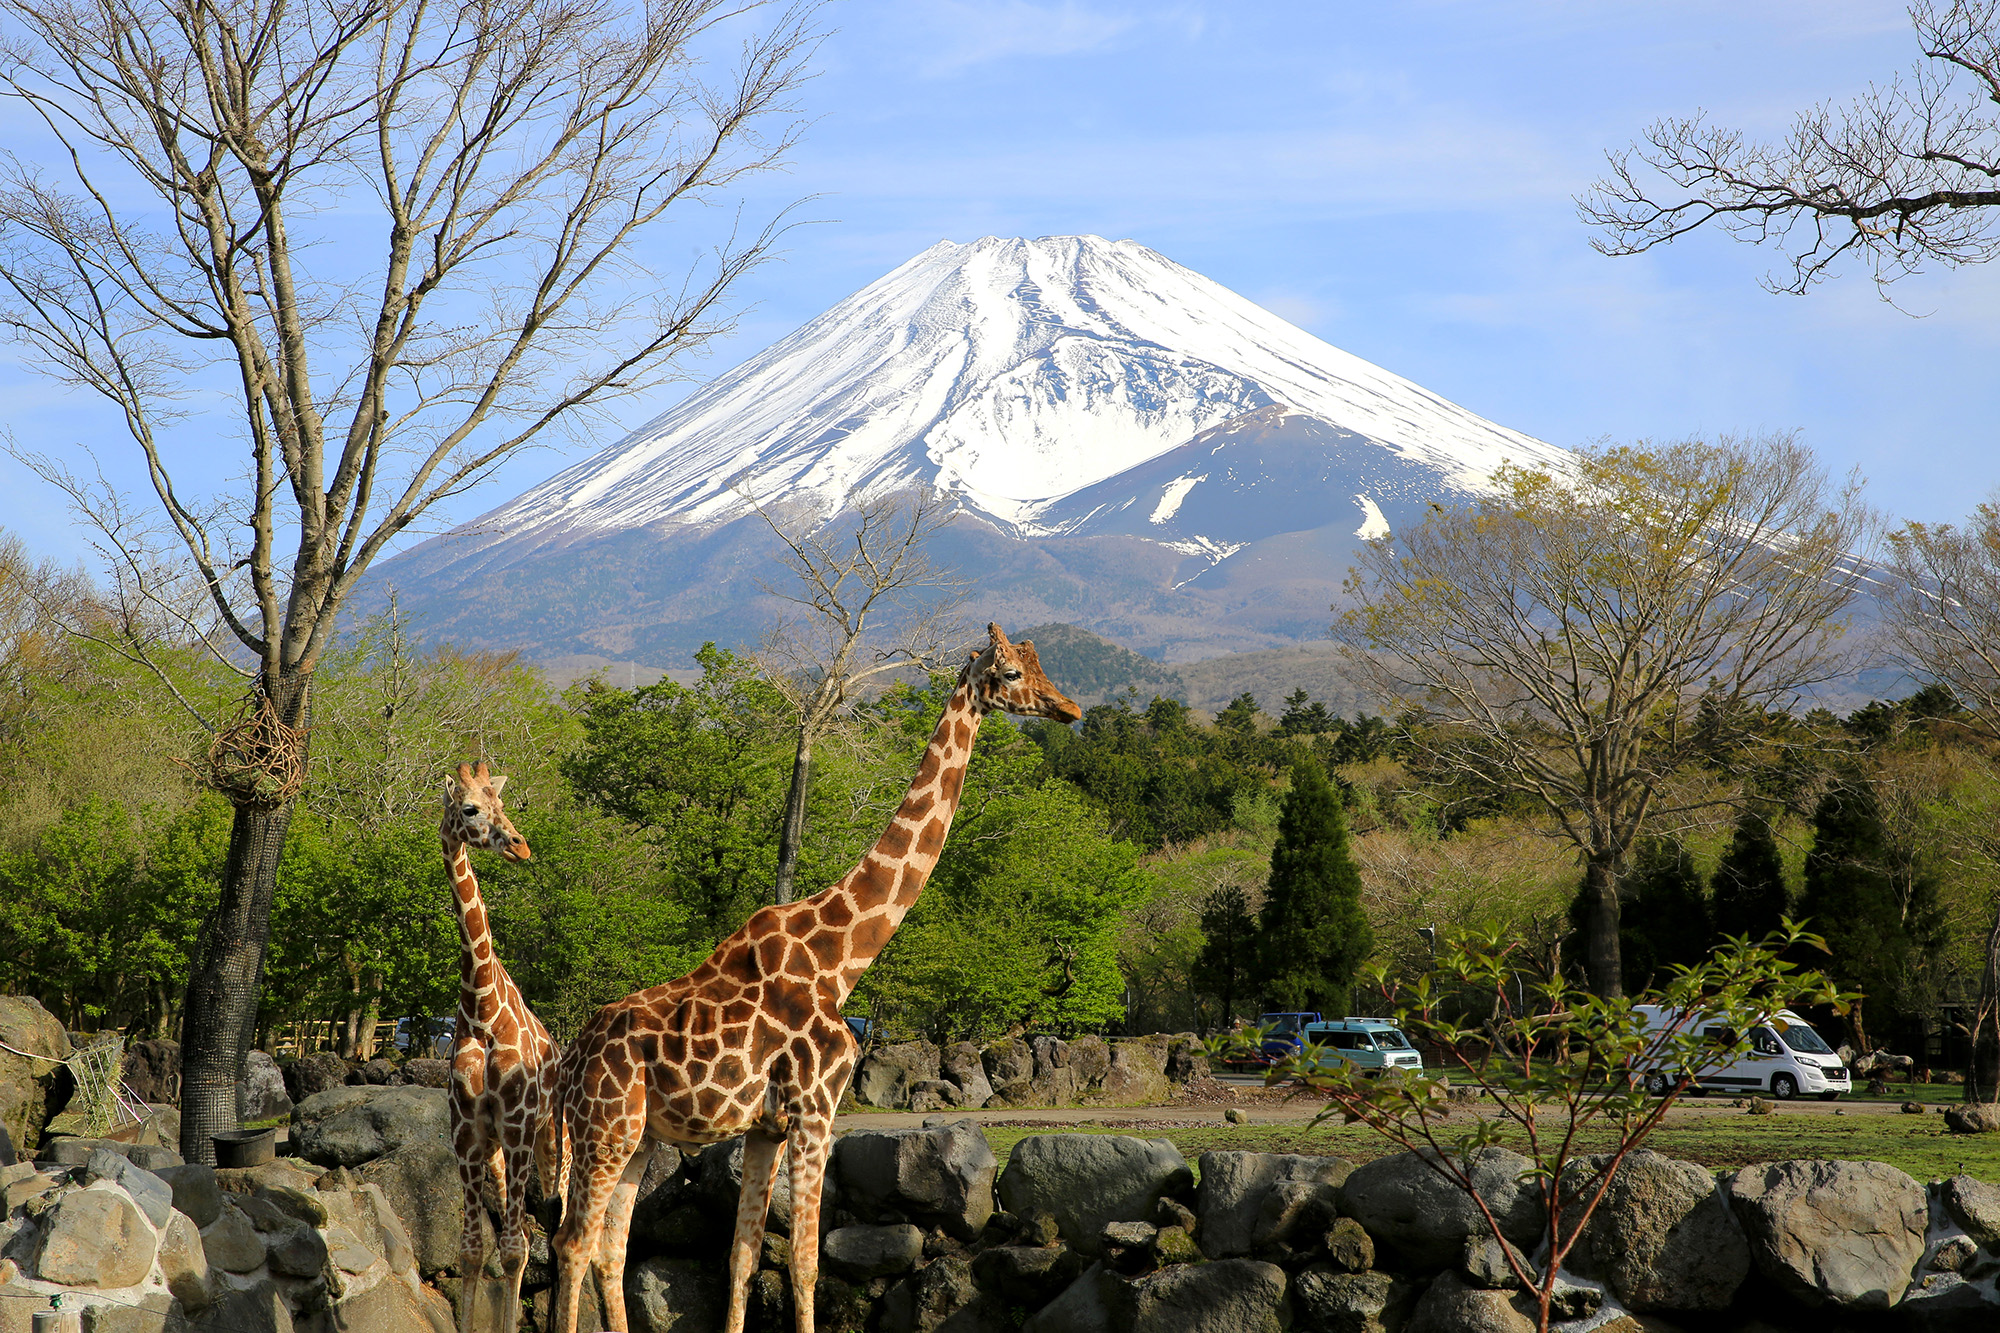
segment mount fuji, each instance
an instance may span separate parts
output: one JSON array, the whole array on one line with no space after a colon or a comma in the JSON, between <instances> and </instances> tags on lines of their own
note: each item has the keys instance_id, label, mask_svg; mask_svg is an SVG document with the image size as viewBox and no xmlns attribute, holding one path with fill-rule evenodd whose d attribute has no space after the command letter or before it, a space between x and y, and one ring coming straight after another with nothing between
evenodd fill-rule
<instances>
[{"instance_id":1,"label":"mount fuji","mask_svg":"<svg viewBox=\"0 0 2000 1333\"><path fill-rule=\"evenodd\" d=\"M805 505L834 521L857 504L920 484L949 492L960 515L934 542L934 555L972 578L975 619L1077 623L1170 662L1321 638L1356 542L1419 519L1427 506L1476 496L1500 462L1563 468L1567 452L1497 425L1331 345L1136 242L1075 236L937 243L626 436L498 508L381 566L371 581L377 597L393 586L431 635L474 647L518 649L542 663L638 662L680 667L702 642L753 643L778 612L757 581L775 576L769 532L751 504Z\"/></svg>"}]
</instances>

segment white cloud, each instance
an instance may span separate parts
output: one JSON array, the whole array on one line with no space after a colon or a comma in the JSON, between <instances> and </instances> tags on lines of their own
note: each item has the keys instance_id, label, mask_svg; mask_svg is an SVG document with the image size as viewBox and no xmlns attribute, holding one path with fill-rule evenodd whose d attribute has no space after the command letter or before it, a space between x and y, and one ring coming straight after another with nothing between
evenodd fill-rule
<instances>
[{"instance_id":1,"label":"white cloud","mask_svg":"<svg viewBox=\"0 0 2000 1333\"><path fill-rule=\"evenodd\" d=\"M1068 0L1058 4L1039 4L1024 0L936 0L923 8L919 21L935 38L919 68L924 76L935 78L953 74L975 65L1020 56L1047 58L1076 55L1096 51L1138 26L1141 20L1126 13L1103 12Z\"/></svg>"}]
</instances>

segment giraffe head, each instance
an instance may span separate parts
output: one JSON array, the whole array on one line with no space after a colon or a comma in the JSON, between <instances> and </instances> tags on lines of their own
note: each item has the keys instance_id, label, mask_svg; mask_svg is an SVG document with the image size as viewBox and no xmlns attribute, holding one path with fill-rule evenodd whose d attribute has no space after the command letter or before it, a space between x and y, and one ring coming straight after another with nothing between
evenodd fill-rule
<instances>
[{"instance_id":1,"label":"giraffe head","mask_svg":"<svg viewBox=\"0 0 2000 1333\"><path fill-rule=\"evenodd\" d=\"M972 653L960 680L970 682L981 712L1002 711L1024 716L1044 718L1066 724L1077 721L1082 710L1054 686L1042 671L1032 640L1011 644L997 624L989 623L989 644L983 652Z\"/></svg>"},{"instance_id":2,"label":"giraffe head","mask_svg":"<svg viewBox=\"0 0 2000 1333\"><path fill-rule=\"evenodd\" d=\"M455 777L445 778L446 798L443 831L446 836L468 847L495 850L509 861L527 861L532 854L526 839L519 834L503 812L500 794L507 780L505 775L490 775L486 762L482 761L475 767L460 763Z\"/></svg>"}]
</instances>

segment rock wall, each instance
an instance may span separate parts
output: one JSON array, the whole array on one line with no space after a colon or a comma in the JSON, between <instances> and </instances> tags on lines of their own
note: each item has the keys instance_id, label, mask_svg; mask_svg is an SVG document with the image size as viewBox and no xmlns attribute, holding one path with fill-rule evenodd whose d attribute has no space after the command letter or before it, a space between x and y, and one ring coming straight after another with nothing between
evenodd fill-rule
<instances>
[{"instance_id":1,"label":"rock wall","mask_svg":"<svg viewBox=\"0 0 2000 1333\"><path fill-rule=\"evenodd\" d=\"M66 1070L58 1063L71 1053L71 1043L62 1025L36 998L17 996L0 996L0 1042L14 1051L0 1050L0 1129L17 1151L26 1151L36 1143L50 1115L50 1097L60 1080L67 1086Z\"/></svg>"},{"instance_id":2,"label":"rock wall","mask_svg":"<svg viewBox=\"0 0 2000 1333\"><path fill-rule=\"evenodd\" d=\"M1067 1041L1050 1036L1011 1040L980 1047L969 1041L941 1049L930 1042L900 1043L876 1048L862 1059L853 1081L853 1097L864 1106L929 1113L986 1106L1147 1105L1169 1100L1181 1084L1210 1071L1201 1039L1190 1033L1126 1038L1082 1037Z\"/></svg>"},{"instance_id":3,"label":"rock wall","mask_svg":"<svg viewBox=\"0 0 2000 1333\"><path fill-rule=\"evenodd\" d=\"M1355 1165L1330 1157L1213 1151L1190 1163L1168 1141L1099 1134L1044 1134L1020 1140L1003 1171L978 1125L939 1114L919 1129L849 1132L834 1145L822 1212L822 1277L813 1295L819 1328L834 1333L1449 1333L1523 1333L1533 1325L1514 1264L1535 1272L1546 1218L1539 1193L1521 1180L1528 1160L1499 1147L1480 1150L1472 1167L1505 1240L1496 1242L1473 1204L1412 1153ZM1643 1150L1630 1156L1559 1278L1560 1328L1630 1333L1762 1328L1767 1333L1826 1333L1832 1329L1984 1330L2000 1328L2000 1188L1962 1175L1927 1186L1882 1163L1772 1162L1723 1174ZM454 1160L441 1139L443 1093L375 1086L330 1089L296 1109L297 1145L314 1159L319 1193L378 1197L399 1217L412 1271L458 1298L457 1252L461 1205ZM631 1232L625 1299L634 1333L719 1327L726 1296L723 1271L741 1179L742 1142L736 1139L697 1151L656 1147L641 1181ZM790 1181L782 1169L752 1291L751 1330L792 1329ZM536 1231L524 1292L545 1313L554 1276L546 1236Z\"/></svg>"}]
</instances>

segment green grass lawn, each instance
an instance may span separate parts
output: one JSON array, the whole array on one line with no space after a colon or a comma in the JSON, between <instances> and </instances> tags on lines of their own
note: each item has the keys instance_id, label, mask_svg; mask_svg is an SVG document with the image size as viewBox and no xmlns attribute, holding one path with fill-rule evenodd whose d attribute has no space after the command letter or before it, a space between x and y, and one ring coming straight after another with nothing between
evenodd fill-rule
<instances>
[{"instance_id":1,"label":"green grass lawn","mask_svg":"<svg viewBox=\"0 0 2000 1333\"><path fill-rule=\"evenodd\" d=\"M1811 1157L1886 1162L1923 1181L1961 1173L2000 1184L2000 1135L1967 1136L1947 1134L1940 1114L1843 1116L1788 1114L1782 1110L1768 1118L1735 1111L1714 1115L1672 1114L1646 1145L1655 1150L1721 1171L1760 1161ZM1360 1162L1395 1152L1395 1146L1363 1127L1331 1125L1313 1130L1297 1125L1229 1125L1129 1129L1079 1124L1056 1129L987 1126L985 1135L1004 1164L1014 1145L1031 1134L1056 1132L1123 1133L1168 1139L1192 1162L1202 1151L1227 1149L1330 1155ZM1611 1147L1612 1132L1594 1129L1580 1136L1584 1152Z\"/></svg>"}]
</instances>

